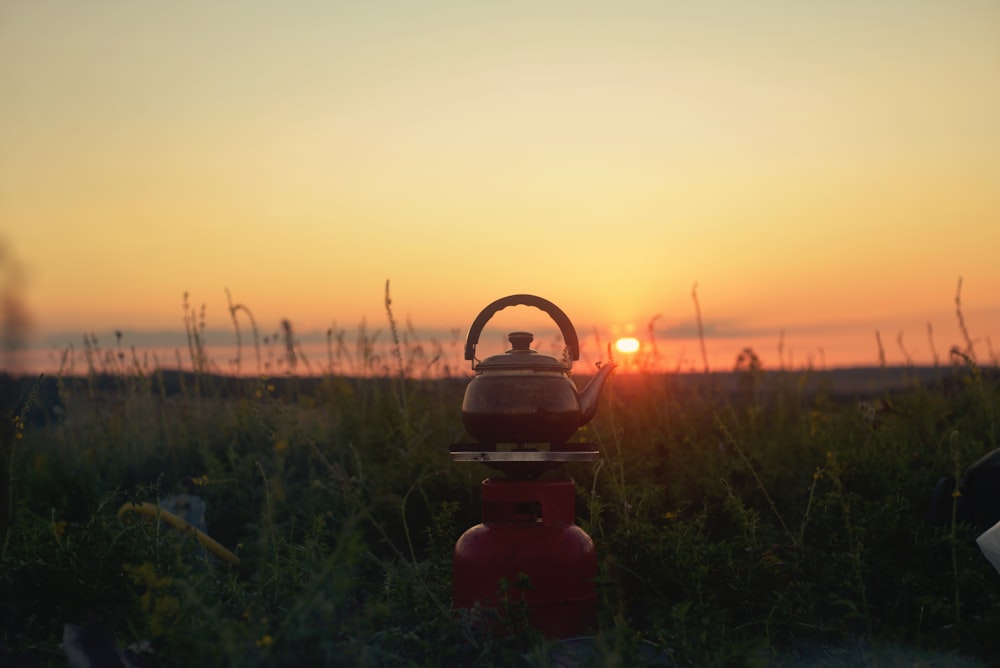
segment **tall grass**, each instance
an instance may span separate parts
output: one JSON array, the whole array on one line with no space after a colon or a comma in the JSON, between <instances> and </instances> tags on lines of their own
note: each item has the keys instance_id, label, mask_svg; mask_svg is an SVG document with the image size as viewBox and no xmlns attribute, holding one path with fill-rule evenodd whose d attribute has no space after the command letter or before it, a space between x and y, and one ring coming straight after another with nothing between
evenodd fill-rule
<instances>
[{"instance_id":1,"label":"tall grass","mask_svg":"<svg viewBox=\"0 0 1000 668\"><path fill-rule=\"evenodd\" d=\"M334 325L327 333L327 360L316 365L305 359L291 324L264 336L247 307L226 297L239 344L233 369L243 370L241 327L250 323L256 377L222 374L206 356L206 312L183 301L188 338L186 372L167 371L117 342L110 350L85 337L85 369L68 368L56 378L12 380L3 437L5 507L0 561L0 639L10 649L29 653L43 665L62 665L62 625L101 622L121 648L132 644L152 665L546 665L558 649L530 633L496 638L468 612L451 609L450 552L461 531L479 521L479 482L494 472L475 464L453 464L447 446L465 439L459 410L466 381L449 362L451 343L423 342L394 316L387 282L385 300L387 334L362 322L352 337ZM997 663L995 631L1000 620L1000 578L974 545L976 526L927 523L925 513L934 483L997 447L996 416L1000 398L996 365L981 365L966 340L934 376L886 367L903 381L865 395L843 390L812 369L765 370L753 350L745 350L729 373L683 375L640 368L613 379L595 419L578 436L599 444L603 457L593 465L575 464L549 475L571 475L577 483L579 521L599 546L600 621L589 649L597 665L712 665L795 664L819 657L872 659L891 646L920 661L931 649ZM238 568L200 550L197 542L154 522L121 523L116 510L127 502L162 502L183 493L206 501L206 532L240 558ZM388 355L375 343L388 335Z\"/></svg>"}]
</instances>

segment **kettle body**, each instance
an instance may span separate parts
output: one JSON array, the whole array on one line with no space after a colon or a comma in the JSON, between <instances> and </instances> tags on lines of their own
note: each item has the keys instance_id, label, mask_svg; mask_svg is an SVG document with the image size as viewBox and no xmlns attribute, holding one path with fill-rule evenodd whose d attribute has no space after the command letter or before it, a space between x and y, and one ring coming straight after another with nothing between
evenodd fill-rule
<instances>
[{"instance_id":1,"label":"kettle body","mask_svg":"<svg viewBox=\"0 0 1000 668\"><path fill-rule=\"evenodd\" d=\"M579 344L575 330L566 315L552 303L535 295L510 295L494 302L480 313L469 332L466 344L466 359L473 361L476 374L467 386L462 405L462 420L467 432L480 442L488 444L565 443L582 426L591 420L596 409L601 391L615 364L604 364L583 390L579 391L569 375L572 361L579 358ZM559 327L567 348L566 361L540 354L530 348L533 335L527 332L513 332L508 336L512 348L501 355L494 355L480 362L475 360L475 347L483 327L497 311L512 305L528 305L540 308L553 318Z\"/></svg>"}]
</instances>

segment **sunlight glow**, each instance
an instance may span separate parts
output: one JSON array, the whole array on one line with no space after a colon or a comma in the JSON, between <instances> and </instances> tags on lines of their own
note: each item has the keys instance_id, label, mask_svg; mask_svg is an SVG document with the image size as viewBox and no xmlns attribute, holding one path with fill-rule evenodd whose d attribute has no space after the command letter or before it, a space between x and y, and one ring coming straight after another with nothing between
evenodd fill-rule
<instances>
[{"instance_id":1,"label":"sunlight glow","mask_svg":"<svg viewBox=\"0 0 1000 668\"><path fill-rule=\"evenodd\" d=\"M482 307L505 295L529 293L555 302L580 330L586 362L601 361L609 344L623 367L693 371L730 370L742 349L758 350L764 369L804 365L813 354L828 367L881 364L873 332L882 331L887 364L932 365L954 344L1000 338L1000 224L1000 122L999 2L987 0L820 3L782 1L517 3L471 2L216 2L0 2L0 84L17 91L0 109L0 294L24 309L28 350L51 366L23 373L59 372L53 349L78 351L82 332L141 352L149 340L166 366L189 346L180 311L185 292L211 347L246 345L250 327L281 349L283 320L325 360L333 334L386 344L385 284L391 278L395 318L450 354ZM508 331L536 331L536 345L559 356L547 313L524 305L491 318L476 354L502 354ZM961 271L968 336L955 320L955 284ZM942 220L964 234L943 234ZM9 356L0 345L0 372Z\"/></svg>"},{"instance_id":2,"label":"sunlight glow","mask_svg":"<svg viewBox=\"0 0 1000 668\"><path fill-rule=\"evenodd\" d=\"M615 344L615 349L624 354L629 354L637 352L639 350L640 344L639 340L633 337L618 338Z\"/></svg>"}]
</instances>

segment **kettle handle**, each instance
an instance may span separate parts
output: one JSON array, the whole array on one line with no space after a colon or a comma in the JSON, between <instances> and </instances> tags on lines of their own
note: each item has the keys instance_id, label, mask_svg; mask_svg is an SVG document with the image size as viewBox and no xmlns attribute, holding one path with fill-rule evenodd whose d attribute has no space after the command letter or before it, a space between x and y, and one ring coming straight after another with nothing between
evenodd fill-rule
<instances>
[{"instance_id":1,"label":"kettle handle","mask_svg":"<svg viewBox=\"0 0 1000 668\"><path fill-rule=\"evenodd\" d=\"M515 294L496 300L483 309L477 317L470 328L467 338L465 349L465 360L475 360L475 349L482 331L488 320L497 312L510 306L519 305L533 306L546 312L557 324L561 332L571 360L579 360L579 343L576 331L568 317L560 308L553 303L543 298L527 294Z\"/></svg>"}]
</instances>

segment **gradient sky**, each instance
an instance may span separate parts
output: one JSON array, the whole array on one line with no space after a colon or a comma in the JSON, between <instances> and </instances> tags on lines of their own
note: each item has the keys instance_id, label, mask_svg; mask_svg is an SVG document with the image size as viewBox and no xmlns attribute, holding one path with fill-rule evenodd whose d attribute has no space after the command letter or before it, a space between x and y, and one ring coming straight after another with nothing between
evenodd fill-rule
<instances>
[{"instance_id":1,"label":"gradient sky","mask_svg":"<svg viewBox=\"0 0 1000 668\"><path fill-rule=\"evenodd\" d=\"M761 358L774 360L781 331L802 360L821 349L827 364L877 363L876 329L898 363L900 332L917 362L931 359L926 324L932 323L940 354L961 340L953 304L960 275L967 326L979 343L1000 339L1000 6L995 0L624 2L428 2L11 0L0 5L0 203L0 279L17 288L32 317L34 340L49 342L91 331L180 329L182 294L205 306L210 326L227 327L226 288L268 329L287 316L301 332L384 321L383 290L390 278L396 316L422 328L465 328L485 304L507 294L529 291L558 303L582 331L614 335L655 321L664 334L692 331L694 283L710 339L769 343Z\"/></svg>"}]
</instances>

